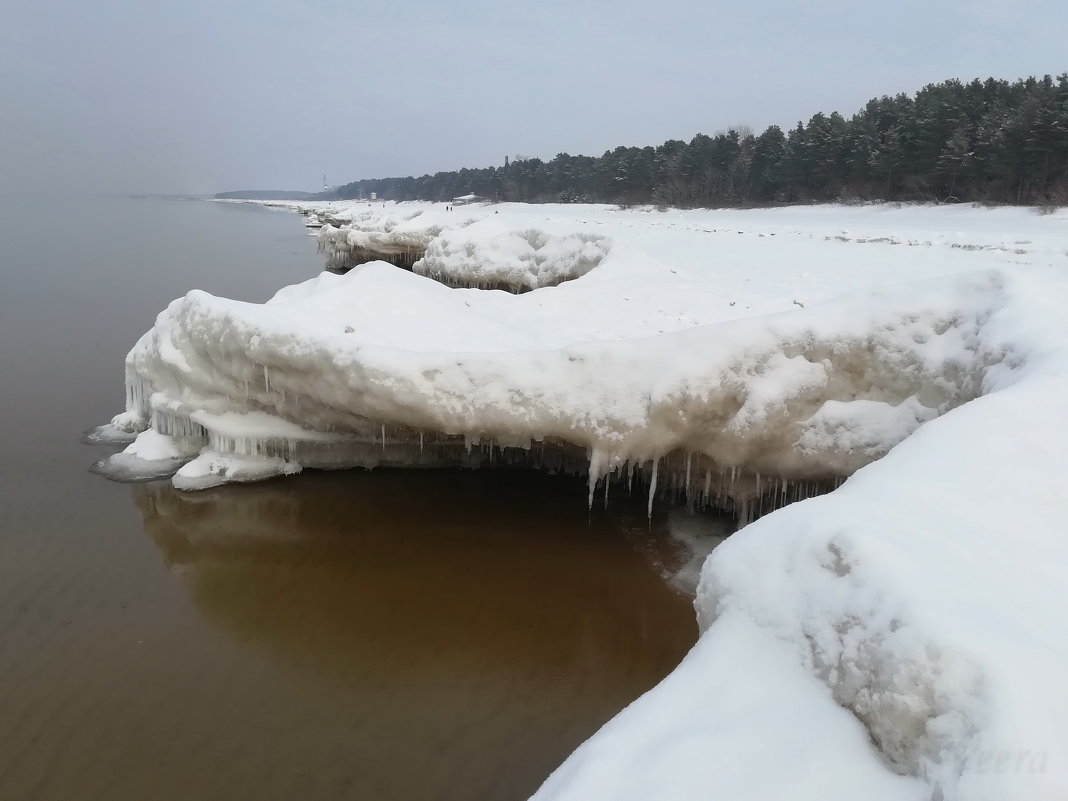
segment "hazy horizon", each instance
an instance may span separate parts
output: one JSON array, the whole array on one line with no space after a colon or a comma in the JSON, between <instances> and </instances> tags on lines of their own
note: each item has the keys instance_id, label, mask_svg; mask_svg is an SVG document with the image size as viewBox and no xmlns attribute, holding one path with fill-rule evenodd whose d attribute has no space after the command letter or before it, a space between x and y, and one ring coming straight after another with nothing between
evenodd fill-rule
<instances>
[{"instance_id":1,"label":"hazy horizon","mask_svg":"<svg viewBox=\"0 0 1068 801\"><path fill-rule=\"evenodd\" d=\"M1015 78L1065 72L1068 10L1052 0L929 4L912 0L877 9L831 0L804 6L762 0L744 5L591 1L580 6L552 0L519 11L481 0L448 7L420 1L400 7L321 0L144 5L124 0L105 0L93 6L60 0L45 15L22 3L0 10L0 96L6 120L0 131L0 186L6 194L104 192L208 194L239 189L318 190L325 172L328 183L494 165L518 154L548 159L560 152L596 155L619 145L652 145L745 124L758 131L771 124L789 127L819 111L852 114L873 96L907 92L950 78Z\"/></svg>"}]
</instances>

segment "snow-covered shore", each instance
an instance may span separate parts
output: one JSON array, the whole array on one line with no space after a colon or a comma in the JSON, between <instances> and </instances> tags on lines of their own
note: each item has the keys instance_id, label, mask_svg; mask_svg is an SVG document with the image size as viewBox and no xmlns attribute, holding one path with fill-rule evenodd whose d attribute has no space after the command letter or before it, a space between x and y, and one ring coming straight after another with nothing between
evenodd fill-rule
<instances>
[{"instance_id":1,"label":"snow-covered shore","mask_svg":"<svg viewBox=\"0 0 1068 801\"><path fill-rule=\"evenodd\" d=\"M1066 473L1064 405L1068 384L1062 309L1068 300L1063 279L1017 276L1006 307L986 324L1027 353L1024 367L992 371L985 395L922 427L880 461L860 471L832 494L790 506L757 521L719 547L705 564L695 606L704 632L698 645L675 673L625 711L574 754L536 796L537 800L686 798L805 799L1059 799L1068 797L1068 695L1063 678L1068 665L1068 623L1065 618L1068 542L1063 535L1068 499L1061 487Z\"/></svg>"},{"instance_id":2,"label":"snow-covered shore","mask_svg":"<svg viewBox=\"0 0 1068 801\"><path fill-rule=\"evenodd\" d=\"M319 240L337 264L351 252L420 252L412 273L378 261L283 289L267 305L247 304L194 292L170 304L127 357L127 408L113 426L141 434L119 461L125 470L190 459L173 478L182 489L281 474L307 467L523 463L588 473L591 494L636 473L657 488L752 515L851 478L835 492L766 515L714 551L704 568L696 605L705 634L681 668L578 750L541 789L538 799L658 798L999 799L1068 797L1068 691L1060 677L1068 667L1068 626L1062 618L1068 546L1063 536L1068 356L1068 214L964 207L804 207L771 210L663 212L588 206L333 205ZM445 286L507 286L524 294Z\"/></svg>"},{"instance_id":3,"label":"snow-covered shore","mask_svg":"<svg viewBox=\"0 0 1068 801\"><path fill-rule=\"evenodd\" d=\"M812 493L880 456L922 423L976 395L985 365L1003 358L983 344L979 322L1000 299L998 268L1008 263L1050 258L1046 220L1015 215L1038 231L979 232L974 209L944 219L966 229L936 234L927 216L942 210L848 208L745 212L623 212L606 207L478 206L445 211L440 203L331 208L327 217L348 227L325 225L319 236L333 262L337 247L394 255L415 248L427 253L411 274L377 262L284 289L266 305L240 303L193 292L169 306L127 359L128 409L118 424L133 431L150 424L176 449L204 456L177 474L182 487L316 467L392 464L478 464L492 457L589 473L591 482L636 471L652 487L664 478L690 495L739 509ZM508 284L526 288L582 276L520 297L502 292L451 290L418 274L435 272L449 283ZM923 287L887 288L914 279L927 279ZM127 455L150 456L143 441Z\"/></svg>"}]
</instances>

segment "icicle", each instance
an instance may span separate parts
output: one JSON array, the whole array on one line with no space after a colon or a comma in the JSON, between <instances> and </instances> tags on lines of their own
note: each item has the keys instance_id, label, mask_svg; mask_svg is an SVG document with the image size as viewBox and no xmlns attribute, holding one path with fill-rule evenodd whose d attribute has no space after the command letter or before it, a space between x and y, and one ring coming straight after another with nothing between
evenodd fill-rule
<instances>
[{"instance_id":1,"label":"icicle","mask_svg":"<svg viewBox=\"0 0 1068 801\"><path fill-rule=\"evenodd\" d=\"M386 437L385 426L383 423L381 426L381 447L384 454L386 447Z\"/></svg>"},{"instance_id":2,"label":"icicle","mask_svg":"<svg viewBox=\"0 0 1068 801\"><path fill-rule=\"evenodd\" d=\"M651 517L654 498L657 486L659 459L655 459L653 462L653 466L651 475L647 509L648 517L651 522Z\"/></svg>"},{"instance_id":3,"label":"icicle","mask_svg":"<svg viewBox=\"0 0 1068 801\"><path fill-rule=\"evenodd\" d=\"M592 510L593 499L598 481L603 471L606 460L605 454L593 447L588 453L589 462L588 467L588 510Z\"/></svg>"},{"instance_id":4,"label":"icicle","mask_svg":"<svg viewBox=\"0 0 1068 801\"><path fill-rule=\"evenodd\" d=\"M424 448L424 435L421 430L419 433L419 450L422 455Z\"/></svg>"},{"instance_id":5,"label":"icicle","mask_svg":"<svg viewBox=\"0 0 1068 801\"><path fill-rule=\"evenodd\" d=\"M710 495L711 484L712 478L712 474L709 468L706 472L704 487L704 499L706 503Z\"/></svg>"},{"instance_id":6,"label":"icicle","mask_svg":"<svg viewBox=\"0 0 1068 801\"><path fill-rule=\"evenodd\" d=\"M685 494L687 503L692 510L691 477L692 457L693 453L688 451L686 461Z\"/></svg>"},{"instance_id":7,"label":"icicle","mask_svg":"<svg viewBox=\"0 0 1068 801\"><path fill-rule=\"evenodd\" d=\"M268 366L264 363L263 368L265 387L265 392L270 393L269 374Z\"/></svg>"}]
</instances>

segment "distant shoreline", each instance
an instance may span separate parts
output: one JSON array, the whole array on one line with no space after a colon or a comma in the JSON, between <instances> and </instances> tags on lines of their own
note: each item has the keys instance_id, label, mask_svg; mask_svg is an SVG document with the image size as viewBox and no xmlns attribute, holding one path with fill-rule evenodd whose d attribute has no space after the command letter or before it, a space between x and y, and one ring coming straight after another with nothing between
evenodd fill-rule
<instances>
[{"instance_id":1,"label":"distant shoreline","mask_svg":"<svg viewBox=\"0 0 1068 801\"><path fill-rule=\"evenodd\" d=\"M291 190L234 190L215 194L211 199L222 200L310 200L316 197L315 193Z\"/></svg>"}]
</instances>

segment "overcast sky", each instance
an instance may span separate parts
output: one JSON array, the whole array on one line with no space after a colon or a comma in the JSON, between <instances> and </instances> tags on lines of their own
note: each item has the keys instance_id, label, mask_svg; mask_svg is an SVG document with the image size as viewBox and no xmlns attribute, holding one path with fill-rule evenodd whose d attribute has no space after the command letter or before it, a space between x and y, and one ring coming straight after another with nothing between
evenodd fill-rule
<instances>
[{"instance_id":1,"label":"overcast sky","mask_svg":"<svg viewBox=\"0 0 1068 801\"><path fill-rule=\"evenodd\" d=\"M619 144L645 145L747 123L758 131L770 123L790 126L818 111L852 114L871 96L914 90L949 77L1018 77L1068 71L1068 4L1065 0L864 2L860 0L632 1L541 0L524 4L459 0L348 2L341 0L50 0L46 5L0 0L0 187L5 191L211 192L240 188L317 189L324 171L329 183L502 163L506 154L550 158L558 152L598 154Z\"/></svg>"}]
</instances>

